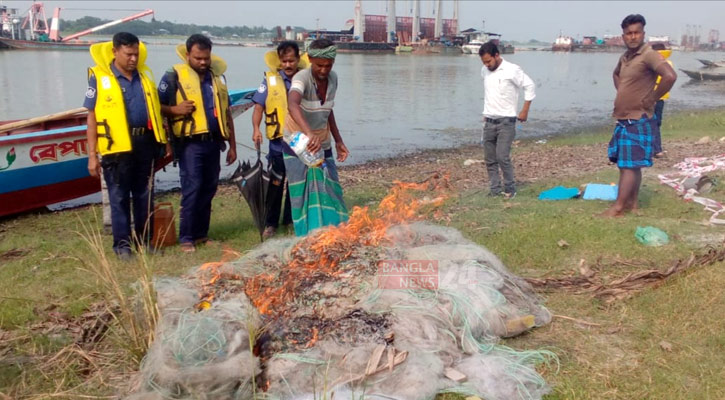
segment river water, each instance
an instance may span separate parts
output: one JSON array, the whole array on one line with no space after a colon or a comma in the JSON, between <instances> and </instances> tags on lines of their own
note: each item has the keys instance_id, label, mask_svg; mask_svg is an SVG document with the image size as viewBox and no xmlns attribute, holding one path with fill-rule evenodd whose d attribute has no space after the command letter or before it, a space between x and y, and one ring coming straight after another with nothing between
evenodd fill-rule
<instances>
[{"instance_id":1,"label":"river water","mask_svg":"<svg viewBox=\"0 0 725 400\"><path fill-rule=\"evenodd\" d=\"M339 78L339 87L334 110L340 131L351 153L347 165L422 149L447 147L479 143L481 137L482 83L480 57L471 55L354 54L344 53L338 55L334 68ZM608 53L557 53L537 51L523 51L503 57L521 66L536 83L537 96L532 105L528 122L519 125L518 138L543 137L561 134L575 134L580 129L609 123L615 91L610 76L620 54ZM87 68L93 63L86 51L0 51L0 120L28 118L82 106L86 86ZM256 88L261 83L265 66L262 59L268 48L216 46L214 52L227 60L229 67L226 75L230 89ZM718 107L725 104L725 84L692 83L686 75L680 73L665 111ZM167 68L179 61L172 45L150 44L147 62L159 80ZM676 68L699 69L701 64L696 59L719 60L725 58L723 53L674 52L671 59ZM235 119L237 142L251 145L251 111ZM178 185L178 170L170 167L159 176L160 187L167 189ZM254 157L254 151L240 147L238 152L241 159ZM222 177L229 176L234 168L224 167Z\"/></svg>"}]
</instances>

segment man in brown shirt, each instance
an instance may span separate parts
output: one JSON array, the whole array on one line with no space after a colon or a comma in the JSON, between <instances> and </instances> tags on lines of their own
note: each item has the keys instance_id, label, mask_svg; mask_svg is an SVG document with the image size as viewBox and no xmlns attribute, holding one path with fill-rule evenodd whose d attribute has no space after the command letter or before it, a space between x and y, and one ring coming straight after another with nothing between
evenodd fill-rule
<instances>
[{"instance_id":1,"label":"man in brown shirt","mask_svg":"<svg viewBox=\"0 0 725 400\"><path fill-rule=\"evenodd\" d=\"M671 89L676 79L676 73L660 54L644 43L644 27L646 23L644 17L638 14L628 15L622 22L623 38L628 50L620 57L613 75L614 85L617 90L614 106L613 116L617 121L608 149L608 156L611 162L616 162L620 171L617 201L601 216L614 217L622 216L625 212L637 209L638 194L641 183L641 168L652 166L653 138L658 128L654 115L655 102ZM655 90L656 80L658 75L663 78Z\"/></svg>"}]
</instances>

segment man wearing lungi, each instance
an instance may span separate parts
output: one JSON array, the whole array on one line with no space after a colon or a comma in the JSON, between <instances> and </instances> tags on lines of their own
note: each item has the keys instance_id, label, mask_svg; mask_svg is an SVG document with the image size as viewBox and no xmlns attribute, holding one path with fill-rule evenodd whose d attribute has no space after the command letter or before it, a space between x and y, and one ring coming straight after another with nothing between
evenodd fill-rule
<instances>
[{"instance_id":1,"label":"man wearing lungi","mask_svg":"<svg viewBox=\"0 0 725 400\"><path fill-rule=\"evenodd\" d=\"M297 236L303 236L314 229L347 221L348 213L345 205L332 150L332 139L334 139L338 162L343 162L348 156L349 152L342 139L335 120L333 109L338 80L333 68L337 47L329 39L318 39L311 42L307 51L311 67L294 74L288 97L289 115L284 124L285 135L301 131L310 138L307 149L313 155L321 148L324 152L324 163L319 166L307 166L295 155L285 151L284 162L289 184L294 229Z\"/></svg>"},{"instance_id":2,"label":"man wearing lungi","mask_svg":"<svg viewBox=\"0 0 725 400\"><path fill-rule=\"evenodd\" d=\"M658 129L657 121L654 117L655 102L671 89L676 79L676 73L661 55L644 42L644 27L646 23L644 17L638 14L628 15L622 22L623 39L628 49L620 58L613 74L614 85L617 91L614 106L613 116L617 121L608 149L608 156L611 162L616 162L620 172L618 194L615 203L600 215L607 217L618 217L638 208L638 194L641 183L641 168L652 166L653 148L653 139ZM655 86L658 75L662 77L659 85Z\"/></svg>"}]
</instances>

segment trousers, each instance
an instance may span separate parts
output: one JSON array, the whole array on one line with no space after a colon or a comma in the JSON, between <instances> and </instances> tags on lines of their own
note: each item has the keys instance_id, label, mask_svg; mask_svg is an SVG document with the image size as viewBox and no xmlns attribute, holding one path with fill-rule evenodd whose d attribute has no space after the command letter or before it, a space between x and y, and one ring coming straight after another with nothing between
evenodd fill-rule
<instances>
[{"instance_id":1,"label":"trousers","mask_svg":"<svg viewBox=\"0 0 725 400\"><path fill-rule=\"evenodd\" d=\"M270 151L268 158L269 172L270 182L267 191L266 208L267 206L267 215L266 226L277 228L279 224L284 189L287 185L286 172L283 153L273 153ZM288 225L292 223L291 207L289 189L287 189L284 201L284 210L282 220L282 225Z\"/></svg>"},{"instance_id":2,"label":"trousers","mask_svg":"<svg viewBox=\"0 0 725 400\"><path fill-rule=\"evenodd\" d=\"M501 119L496 123L486 122L484 125L484 157L490 184L490 189L492 193L501 193L501 178L499 172L503 175L504 187L504 191L508 193L515 193L515 187L514 171L510 156L511 147L515 136L515 120L507 119Z\"/></svg>"},{"instance_id":3,"label":"trousers","mask_svg":"<svg viewBox=\"0 0 725 400\"><path fill-rule=\"evenodd\" d=\"M111 212L111 219L113 239L113 249L116 254L124 253L129 251L133 242L131 230L131 203L133 203L133 222L136 239L143 245L148 245L153 226L149 215L153 207L153 161L158 152L158 146L152 133L132 137L132 151L102 156L101 163L107 187Z\"/></svg>"},{"instance_id":4,"label":"trousers","mask_svg":"<svg viewBox=\"0 0 725 400\"><path fill-rule=\"evenodd\" d=\"M219 179L220 168L220 156L223 143L217 140L185 140L181 146L179 158L181 193L179 243L192 243L197 240L207 238L212 208L212 200L216 193Z\"/></svg>"}]
</instances>

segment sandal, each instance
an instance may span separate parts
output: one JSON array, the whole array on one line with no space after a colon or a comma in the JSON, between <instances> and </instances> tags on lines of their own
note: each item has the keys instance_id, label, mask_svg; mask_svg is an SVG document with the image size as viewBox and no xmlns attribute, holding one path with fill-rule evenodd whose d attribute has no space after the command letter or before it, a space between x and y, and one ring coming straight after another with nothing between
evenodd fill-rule
<instances>
[{"instance_id":1,"label":"sandal","mask_svg":"<svg viewBox=\"0 0 725 400\"><path fill-rule=\"evenodd\" d=\"M216 244L216 240L212 240L207 237L199 239L198 239L194 241L194 245L212 245Z\"/></svg>"},{"instance_id":2,"label":"sandal","mask_svg":"<svg viewBox=\"0 0 725 400\"><path fill-rule=\"evenodd\" d=\"M195 252L195 245L192 243L181 243L180 246L181 251L185 253L191 253Z\"/></svg>"}]
</instances>

